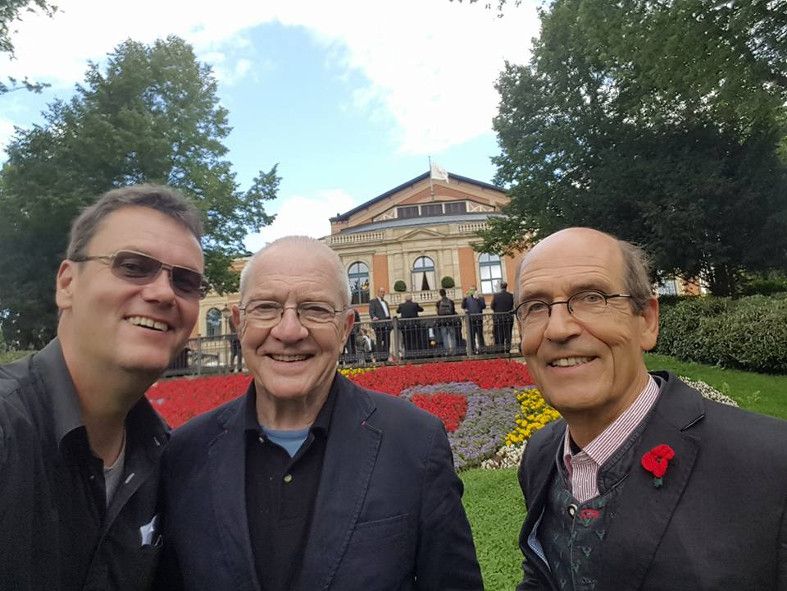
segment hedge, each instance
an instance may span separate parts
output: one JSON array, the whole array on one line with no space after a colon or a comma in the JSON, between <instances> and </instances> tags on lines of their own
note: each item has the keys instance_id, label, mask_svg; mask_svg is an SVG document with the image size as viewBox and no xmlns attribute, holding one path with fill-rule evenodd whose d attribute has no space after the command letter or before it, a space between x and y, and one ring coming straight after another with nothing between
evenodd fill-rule
<instances>
[{"instance_id":1,"label":"hedge","mask_svg":"<svg viewBox=\"0 0 787 591\"><path fill-rule=\"evenodd\" d=\"M736 299L707 296L661 301L660 332L656 352L677 357L683 360L767 373L787 374L787 292L769 296L755 295Z\"/></svg>"}]
</instances>

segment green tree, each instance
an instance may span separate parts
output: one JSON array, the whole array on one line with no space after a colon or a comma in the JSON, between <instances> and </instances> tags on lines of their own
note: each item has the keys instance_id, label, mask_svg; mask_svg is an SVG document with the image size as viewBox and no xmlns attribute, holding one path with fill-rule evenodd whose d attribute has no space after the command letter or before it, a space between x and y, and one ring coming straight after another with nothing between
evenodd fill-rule
<instances>
[{"instance_id":1,"label":"green tree","mask_svg":"<svg viewBox=\"0 0 787 591\"><path fill-rule=\"evenodd\" d=\"M206 274L213 287L220 292L236 290L238 277L229 267L233 258L246 253L243 242L246 235L273 221L265 212L264 202L276 197L279 180L275 166L259 173L248 190L240 191L222 141L228 135L227 110L220 106L216 93L216 83L209 66L198 63L190 46L179 38L171 37L148 46L130 40L123 43L110 55L104 71L90 63L84 83L69 102L57 101L48 107L43 124L18 132L8 148L9 157L0 174L0 306L4 310L3 331L7 341L21 347L39 347L54 334L56 319L53 296L54 275L67 245L68 226L79 210L110 188L144 182L165 183L180 189L194 201L203 214L205 233Z\"/></svg>"},{"instance_id":2,"label":"green tree","mask_svg":"<svg viewBox=\"0 0 787 591\"><path fill-rule=\"evenodd\" d=\"M542 30L528 66L507 64L499 79L500 111L494 122L501 150L496 181L509 187L512 200L505 218L494 220L478 249L508 253L547 233L573 225L590 225L642 244L652 254L661 273L702 277L716 294L733 293L741 272L783 268L787 265L787 170L784 157L787 92L787 2L710 2L706 0L620 1L558 0L541 12Z\"/></svg>"},{"instance_id":3,"label":"green tree","mask_svg":"<svg viewBox=\"0 0 787 591\"><path fill-rule=\"evenodd\" d=\"M10 28L15 21L19 20L22 12L33 12L40 10L50 16L58 9L46 0L1 0L0 5L0 54L5 53L11 59L15 58L14 47L11 37L13 32ZM39 92L49 84L31 82L26 78L20 81L9 76L8 83L0 82L0 95L22 88L35 92Z\"/></svg>"}]
</instances>

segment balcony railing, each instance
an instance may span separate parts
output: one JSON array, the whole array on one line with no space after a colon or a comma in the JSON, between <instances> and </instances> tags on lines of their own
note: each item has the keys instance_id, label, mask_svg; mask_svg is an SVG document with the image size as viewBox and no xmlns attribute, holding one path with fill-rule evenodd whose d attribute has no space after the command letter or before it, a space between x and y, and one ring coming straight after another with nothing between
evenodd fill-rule
<instances>
[{"instance_id":1,"label":"balcony railing","mask_svg":"<svg viewBox=\"0 0 787 591\"><path fill-rule=\"evenodd\" d=\"M356 244L360 244L372 242L380 242L384 240L386 234L382 231L378 231L374 232L359 233L345 234L337 234L328 236L324 239L327 246L334 246Z\"/></svg>"},{"instance_id":2,"label":"balcony railing","mask_svg":"<svg viewBox=\"0 0 787 591\"><path fill-rule=\"evenodd\" d=\"M369 364L387 364L421 360L453 358L480 358L520 356L518 326L509 313L499 314L488 313L475 315L461 313L454 316L441 316L426 314L418 318L406 319L398 318L382 321L363 321L355 324L338 360L342 366L361 366ZM214 337L201 337L190 339L187 347L174 360L164 377L226 373L246 370L239 343L232 334Z\"/></svg>"},{"instance_id":3,"label":"balcony railing","mask_svg":"<svg viewBox=\"0 0 787 591\"><path fill-rule=\"evenodd\" d=\"M441 297L438 290L422 290L424 291L402 292L394 292L389 295L390 304L396 306L405 301L405 296L410 295L416 303L436 303ZM463 296L461 289L455 288L446 289L446 296L453 300L460 300ZM430 310L426 312L432 312Z\"/></svg>"}]
</instances>

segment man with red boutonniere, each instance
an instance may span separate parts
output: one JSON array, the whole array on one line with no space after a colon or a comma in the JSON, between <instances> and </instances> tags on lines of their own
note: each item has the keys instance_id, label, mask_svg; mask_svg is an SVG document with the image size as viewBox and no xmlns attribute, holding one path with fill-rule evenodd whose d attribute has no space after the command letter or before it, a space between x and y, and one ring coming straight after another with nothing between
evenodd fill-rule
<instances>
[{"instance_id":1,"label":"man with red boutonniere","mask_svg":"<svg viewBox=\"0 0 787 591\"><path fill-rule=\"evenodd\" d=\"M669 591L719 589L784 591L787 587L787 422L710 401L669 372L647 372L642 353L655 346L658 333L659 307L649 277L647 258L642 249L591 228L568 228L546 237L525 255L521 263L514 309L530 374L548 402L564 417L537 432L528 443L518 475L528 511L520 536L524 578L518 589L618 591L638 590Z\"/></svg>"}]
</instances>

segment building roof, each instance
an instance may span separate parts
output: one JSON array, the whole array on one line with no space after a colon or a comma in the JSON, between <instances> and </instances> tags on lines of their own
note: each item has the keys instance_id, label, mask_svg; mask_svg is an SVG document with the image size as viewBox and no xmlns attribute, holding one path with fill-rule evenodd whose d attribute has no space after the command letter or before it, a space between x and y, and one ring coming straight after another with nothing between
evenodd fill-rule
<instances>
[{"instance_id":1,"label":"building roof","mask_svg":"<svg viewBox=\"0 0 787 591\"><path fill-rule=\"evenodd\" d=\"M396 187L368 201L346 212L330 218L330 222L335 223L349 220L351 216L377 203L382 201L406 188L429 178L431 172L427 172L407 181ZM448 173L448 178L475 185L482 188L505 192L503 188L487 183L449 172Z\"/></svg>"}]
</instances>

